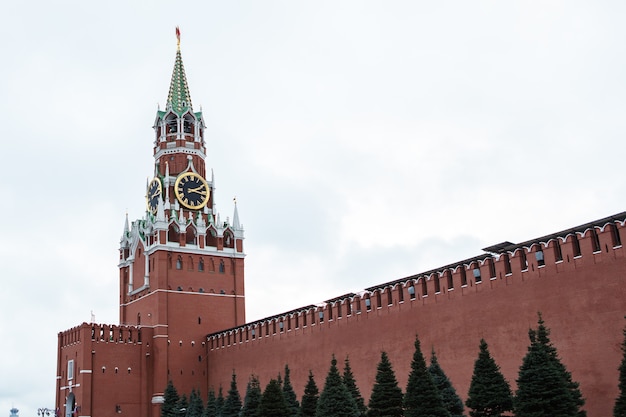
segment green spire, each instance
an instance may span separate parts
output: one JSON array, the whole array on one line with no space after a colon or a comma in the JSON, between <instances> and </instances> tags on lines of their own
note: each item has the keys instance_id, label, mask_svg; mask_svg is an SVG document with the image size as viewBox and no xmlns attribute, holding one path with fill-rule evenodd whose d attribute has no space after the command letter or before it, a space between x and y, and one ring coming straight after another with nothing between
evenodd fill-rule
<instances>
[{"instance_id":1,"label":"green spire","mask_svg":"<svg viewBox=\"0 0 626 417\"><path fill-rule=\"evenodd\" d=\"M177 48L175 64L171 80L167 101L167 109L171 108L176 113L180 115L185 111L192 108L192 104L189 90L185 73L180 50L180 33L178 27L176 28L177 40Z\"/></svg>"}]
</instances>

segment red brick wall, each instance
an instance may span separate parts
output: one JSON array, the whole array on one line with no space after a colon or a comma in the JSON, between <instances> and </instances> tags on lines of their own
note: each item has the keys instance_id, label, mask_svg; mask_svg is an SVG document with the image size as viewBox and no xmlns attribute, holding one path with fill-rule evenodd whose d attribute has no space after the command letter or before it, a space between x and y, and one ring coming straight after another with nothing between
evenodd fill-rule
<instances>
[{"instance_id":1,"label":"red brick wall","mask_svg":"<svg viewBox=\"0 0 626 417\"><path fill-rule=\"evenodd\" d=\"M556 263L551 244L543 248L546 266L539 267L535 257L536 244L525 250L529 268L523 273L520 265L521 249L511 258L512 272L507 276L502 258L495 263L496 277L491 279L488 263L480 263L482 283L475 283L471 269L467 270L468 286L460 286L460 267L453 270L454 290L448 290L445 274L440 282L440 293L436 294L434 284L436 273L426 277L428 296L423 296L420 279L415 285L417 292L415 300L411 300L407 290L407 280L392 287L392 304L388 306L386 293L380 297L383 305L377 306L375 290L371 295L372 310L367 312L362 301L362 313L356 314L356 301L352 298L353 314L346 317L346 305L342 309L343 317L339 318L337 306L333 306L333 321L329 320L328 305L324 308L325 321L320 323L316 312L316 323L311 326L311 312L307 312L307 327L295 327L295 318L291 319L292 330L287 330L286 317L284 331L273 334L273 323L269 324L270 336L265 336L265 323L256 328L256 337L253 341L249 329L247 342L244 329L241 343L237 332L229 339L225 336L212 337L207 344L209 363L209 385L217 389L220 384L227 389L233 368L238 375L239 387L243 395L249 374L259 375L263 386L289 363L293 383L299 398L303 392L309 369L313 370L319 387L323 386L332 353L341 363L348 354L363 397L369 398L381 350L387 350L401 387L405 388L413 350L414 336L419 334L423 352L428 358L432 346L436 349L440 363L462 398L466 398L480 339L485 338L492 354L513 387L528 344L528 329L537 324L537 312L541 311L560 355L576 381L580 382L590 417L610 416L613 401L617 394L617 368L621 360L620 346L626 310L626 265L623 247L613 249L608 233L600 233L601 251L593 254L588 232L580 241L583 257L574 258L570 238L561 244L564 261ZM403 287L403 302L399 301L398 287Z\"/></svg>"}]
</instances>

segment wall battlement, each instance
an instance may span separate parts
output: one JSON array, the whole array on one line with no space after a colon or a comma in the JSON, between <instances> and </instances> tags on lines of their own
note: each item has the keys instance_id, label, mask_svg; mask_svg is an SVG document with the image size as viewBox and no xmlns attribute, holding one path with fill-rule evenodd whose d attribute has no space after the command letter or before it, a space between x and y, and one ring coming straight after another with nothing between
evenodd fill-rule
<instances>
[{"instance_id":1,"label":"wall battlement","mask_svg":"<svg viewBox=\"0 0 626 417\"><path fill-rule=\"evenodd\" d=\"M341 321L348 322L362 320L361 316L379 313L381 309L388 313L402 309L403 304L417 305L444 302L488 289L492 290L528 280L561 273L602 262L607 258L624 257L622 237L626 228L626 211L618 214L545 236L517 244L505 242L483 249L485 253L468 259L414 275L367 288L357 293L349 293L315 305L306 306L251 322L241 326L209 334L207 340L209 350L224 349L243 343L253 343L266 338L281 338L287 334L301 334L316 327L320 330L334 325Z\"/></svg>"},{"instance_id":2,"label":"wall battlement","mask_svg":"<svg viewBox=\"0 0 626 417\"><path fill-rule=\"evenodd\" d=\"M84 322L82 324L61 332L59 332L59 347L63 348L84 342L99 342L129 344L141 343L142 335L141 326L117 325L88 323Z\"/></svg>"}]
</instances>

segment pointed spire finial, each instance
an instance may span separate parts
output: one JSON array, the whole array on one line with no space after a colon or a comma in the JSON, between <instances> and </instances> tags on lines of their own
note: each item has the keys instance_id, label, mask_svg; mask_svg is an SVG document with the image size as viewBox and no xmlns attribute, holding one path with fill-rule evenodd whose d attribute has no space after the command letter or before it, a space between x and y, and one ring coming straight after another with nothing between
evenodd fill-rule
<instances>
[{"instance_id":1,"label":"pointed spire finial","mask_svg":"<svg viewBox=\"0 0 626 417\"><path fill-rule=\"evenodd\" d=\"M166 105L166 109L171 109L180 116L188 109L192 109L192 104L181 55L180 46L180 28L176 26L177 45L176 58Z\"/></svg>"}]
</instances>

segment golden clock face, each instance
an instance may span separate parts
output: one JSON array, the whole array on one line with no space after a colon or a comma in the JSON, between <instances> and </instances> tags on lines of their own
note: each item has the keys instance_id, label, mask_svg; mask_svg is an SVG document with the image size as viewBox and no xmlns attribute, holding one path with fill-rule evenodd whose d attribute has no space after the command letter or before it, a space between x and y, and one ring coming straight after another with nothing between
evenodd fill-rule
<instances>
[{"instance_id":1,"label":"golden clock face","mask_svg":"<svg viewBox=\"0 0 626 417\"><path fill-rule=\"evenodd\" d=\"M155 215L157 211L159 199L162 199L162 187L161 183L159 179L155 177L149 184L148 186L146 198L147 207L148 211Z\"/></svg>"},{"instance_id":2,"label":"golden clock face","mask_svg":"<svg viewBox=\"0 0 626 417\"><path fill-rule=\"evenodd\" d=\"M187 172L178 176L175 182L174 189L175 194L180 204L189 209L194 210L200 209L206 205L209 199L210 191L207 182L199 175L193 172Z\"/></svg>"}]
</instances>

